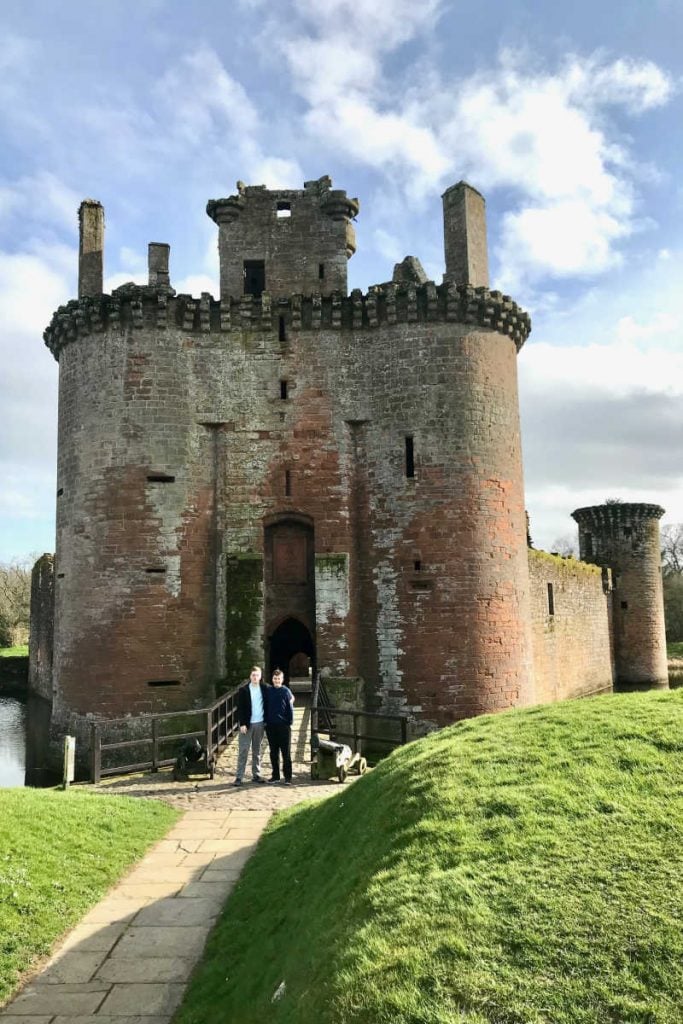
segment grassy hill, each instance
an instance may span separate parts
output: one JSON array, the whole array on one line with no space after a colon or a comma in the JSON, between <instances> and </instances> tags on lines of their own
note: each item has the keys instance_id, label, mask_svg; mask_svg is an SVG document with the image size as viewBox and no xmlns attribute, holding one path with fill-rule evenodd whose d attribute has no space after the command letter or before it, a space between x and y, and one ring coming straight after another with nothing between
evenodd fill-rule
<instances>
[{"instance_id":1,"label":"grassy hill","mask_svg":"<svg viewBox=\"0 0 683 1024\"><path fill-rule=\"evenodd\" d=\"M179 1024L202 1024L214 1020L331 1024L618 1024L677 1024L683 1014L683 691L591 699L479 718L448 729L396 752L369 775L324 803L300 806L275 818L232 895L176 1019Z\"/></svg>"}]
</instances>

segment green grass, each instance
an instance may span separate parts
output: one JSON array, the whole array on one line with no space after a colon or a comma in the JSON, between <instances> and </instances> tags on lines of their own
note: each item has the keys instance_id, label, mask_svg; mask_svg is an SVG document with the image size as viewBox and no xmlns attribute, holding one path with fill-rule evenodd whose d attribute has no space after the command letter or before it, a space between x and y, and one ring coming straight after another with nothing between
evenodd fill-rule
<instances>
[{"instance_id":1,"label":"green grass","mask_svg":"<svg viewBox=\"0 0 683 1024\"><path fill-rule=\"evenodd\" d=\"M683 1018L683 692L610 696L478 718L450 728L395 752L370 774L323 803L302 805L275 818L249 862L208 944L204 962L194 976L175 1024L236 1020L243 1024L302 1024L678 1024ZM285 994L273 1003L273 994L284 980Z\"/></svg>"},{"instance_id":2,"label":"green grass","mask_svg":"<svg viewBox=\"0 0 683 1024\"><path fill-rule=\"evenodd\" d=\"M20 646L0 648L0 657L28 657L29 652L28 645L20 645Z\"/></svg>"},{"instance_id":3,"label":"green grass","mask_svg":"<svg viewBox=\"0 0 683 1024\"><path fill-rule=\"evenodd\" d=\"M132 862L141 856L150 844L164 834L178 815L172 808L155 801L45 790L0 789L0 1006L16 988L23 973L35 966L50 950L56 939L75 924L88 908L95 904Z\"/></svg>"},{"instance_id":4,"label":"green grass","mask_svg":"<svg viewBox=\"0 0 683 1024\"><path fill-rule=\"evenodd\" d=\"M667 644L667 654L669 658L683 658L683 640L678 642L672 642Z\"/></svg>"}]
</instances>

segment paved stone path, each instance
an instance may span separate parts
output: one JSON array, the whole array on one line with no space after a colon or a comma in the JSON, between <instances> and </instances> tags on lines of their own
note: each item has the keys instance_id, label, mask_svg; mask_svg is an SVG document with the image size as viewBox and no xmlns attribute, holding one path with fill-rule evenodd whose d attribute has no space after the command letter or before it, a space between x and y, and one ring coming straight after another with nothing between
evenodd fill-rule
<instances>
[{"instance_id":1,"label":"paved stone path","mask_svg":"<svg viewBox=\"0 0 683 1024\"><path fill-rule=\"evenodd\" d=\"M110 780L97 788L105 793L156 797L185 810L184 816L70 933L40 974L0 1012L0 1024L168 1024L180 1002L191 971L200 958L209 932L227 897L274 810L341 791L338 783L311 782L305 741L307 722L302 708L293 749L295 755L294 786L246 784L233 788L236 751L232 746L221 757L214 780L200 779L174 784L169 770Z\"/></svg>"}]
</instances>

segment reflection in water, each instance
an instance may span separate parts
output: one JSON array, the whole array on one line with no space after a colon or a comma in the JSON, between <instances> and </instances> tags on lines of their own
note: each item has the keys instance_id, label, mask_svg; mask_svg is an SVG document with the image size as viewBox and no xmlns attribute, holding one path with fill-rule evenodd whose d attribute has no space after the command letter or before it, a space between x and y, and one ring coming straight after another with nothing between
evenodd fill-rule
<instances>
[{"instance_id":1,"label":"reflection in water","mask_svg":"<svg viewBox=\"0 0 683 1024\"><path fill-rule=\"evenodd\" d=\"M0 786L7 787L23 786L25 780L26 718L26 704L16 698L0 695Z\"/></svg>"}]
</instances>

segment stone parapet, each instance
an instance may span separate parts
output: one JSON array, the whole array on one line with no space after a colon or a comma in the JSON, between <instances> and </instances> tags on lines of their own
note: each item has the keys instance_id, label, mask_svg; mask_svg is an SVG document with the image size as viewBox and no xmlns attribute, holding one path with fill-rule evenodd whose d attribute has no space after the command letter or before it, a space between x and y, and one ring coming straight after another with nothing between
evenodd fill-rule
<instances>
[{"instance_id":1,"label":"stone parapet","mask_svg":"<svg viewBox=\"0 0 683 1024\"><path fill-rule=\"evenodd\" d=\"M249 295L218 301L205 292L198 299L188 295L170 295L153 287L126 284L109 295L86 296L58 308L44 334L45 343L56 358L63 347L80 336L101 332L108 328L179 327L188 332L200 333L250 330L257 331L344 329L371 329L387 324L433 321L446 321L476 325L509 336L520 351L531 330L531 317L508 296L484 287L427 282L421 285L388 284L371 287L365 295L359 288L347 296L337 293L330 295L292 295L285 299L273 299L265 292L258 298ZM607 506L627 510L631 505ZM660 506L633 506L641 508Z\"/></svg>"}]
</instances>

